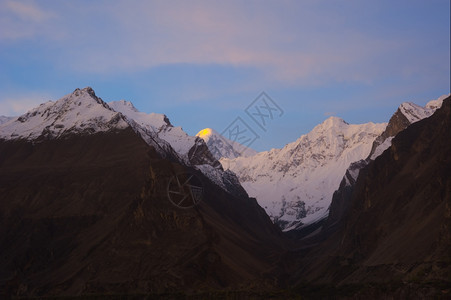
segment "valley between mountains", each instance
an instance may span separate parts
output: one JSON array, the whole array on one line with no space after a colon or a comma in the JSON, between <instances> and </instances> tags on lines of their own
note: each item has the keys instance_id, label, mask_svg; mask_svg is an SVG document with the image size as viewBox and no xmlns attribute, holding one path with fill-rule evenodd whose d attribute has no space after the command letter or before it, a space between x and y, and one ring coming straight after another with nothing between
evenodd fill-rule
<instances>
[{"instance_id":1,"label":"valley between mountains","mask_svg":"<svg viewBox=\"0 0 451 300\"><path fill-rule=\"evenodd\" d=\"M451 97L446 95L429 102L423 107L410 102L401 103L387 123L349 124L339 117L331 117L283 148L258 153L207 128L192 136L172 124L166 115L140 112L127 100L104 102L91 87L78 89L56 101L46 102L18 117L0 117L0 297L120 297L149 296L173 298L181 297L240 298L322 298L334 295L340 298L407 298L451 297L451 273ZM195 207L182 209L168 201L168 183L181 174L195 176L202 184L202 200Z\"/></svg>"}]
</instances>

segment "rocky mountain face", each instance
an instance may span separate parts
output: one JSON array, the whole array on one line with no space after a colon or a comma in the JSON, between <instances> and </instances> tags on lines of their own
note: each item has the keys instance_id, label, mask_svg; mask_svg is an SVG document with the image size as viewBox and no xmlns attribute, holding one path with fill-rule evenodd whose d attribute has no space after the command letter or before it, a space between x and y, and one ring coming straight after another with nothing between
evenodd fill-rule
<instances>
[{"instance_id":1,"label":"rocky mountain face","mask_svg":"<svg viewBox=\"0 0 451 300\"><path fill-rule=\"evenodd\" d=\"M355 296L377 298L389 296L397 298L422 298L450 297L451 259L450 253L451 243L451 152L451 97L448 97L433 115L409 126L394 137L390 148L361 169L353 189L349 192L349 203L341 203L335 199L330 207L329 221L320 234L304 238L295 257L301 257L297 265L302 267L293 272L298 272L298 283L300 287L312 284L323 286L334 286L334 292L350 293Z\"/></svg>"},{"instance_id":2,"label":"rocky mountain face","mask_svg":"<svg viewBox=\"0 0 451 300\"><path fill-rule=\"evenodd\" d=\"M233 159L222 158L220 161L224 168L233 171L238 177L240 182L250 196L255 197L259 203L266 211L273 221L285 230L301 227L315 222L327 216L328 210L333 193L339 185L342 177L351 163L367 157L370 152L373 141L384 131L386 124L378 124L370 123L358 125L351 125L336 117L331 117L307 134L302 136L295 142L288 144L283 148L259 153L250 157L240 157Z\"/></svg>"},{"instance_id":3,"label":"rocky mountain face","mask_svg":"<svg viewBox=\"0 0 451 300\"><path fill-rule=\"evenodd\" d=\"M14 297L160 294L169 293L220 290L241 290L263 292L274 287L277 281L274 269L287 242L260 206L237 185L238 193L231 193L212 181L196 168L186 164L176 156L161 155L158 146L147 142L150 137L158 144L162 141L138 123L95 98L89 89L82 89L54 103L47 103L1 127L0 158L0 298ZM169 183L183 173L194 174L201 183L202 202L192 208L179 208L170 202Z\"/></svg>"},{"instance_id":4,"label":"rocky mountain face","mask_svg":"<svg viewBox=\"0 0 451 300\"><path fill-rule=\"evenodd\" d=\"M387 126L383 133L375 139L370 153L365 160L361 160L351 164L349 168L347 169L338 189L333 194L331 205L331 213L327 220L327 227L341 219L341 214L347 211L353 189L358 176L361 169L383 153L387 149L391 146L392 139L399 133L412 124L430 116L441 106L444 99L448 96L444 95L435 100L430 101L423 107L417 105L409 102L402 103L397 110L391 117Z\"/></svg>"}]
</instances>

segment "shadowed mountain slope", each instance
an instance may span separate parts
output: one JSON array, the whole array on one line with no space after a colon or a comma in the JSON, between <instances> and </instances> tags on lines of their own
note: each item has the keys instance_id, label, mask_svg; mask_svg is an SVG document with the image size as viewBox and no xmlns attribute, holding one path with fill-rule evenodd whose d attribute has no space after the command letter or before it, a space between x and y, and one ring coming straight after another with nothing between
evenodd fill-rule
<instances>
[{"instance_id":1,"label":"shadowed mountain slope","mask_svg":"<svg viewBox=\"0 0 451 300\"><path fill-rule=\"evenodd\" d=\"M254 199L234 197L208 180L200 172L162 158L129 127L123 129L84 135L70 135L62 139L43 140L39 142L20 140L0 141L0 295L18 296L161 293L165 292L232 289L272 289L275 281L272 267L285 243L281 234ZM170 203L167 196L168 181L174 174L188 170L196 174L204 183L204 201L193 209L180 209Z\"/></svg>"}]
</instances>

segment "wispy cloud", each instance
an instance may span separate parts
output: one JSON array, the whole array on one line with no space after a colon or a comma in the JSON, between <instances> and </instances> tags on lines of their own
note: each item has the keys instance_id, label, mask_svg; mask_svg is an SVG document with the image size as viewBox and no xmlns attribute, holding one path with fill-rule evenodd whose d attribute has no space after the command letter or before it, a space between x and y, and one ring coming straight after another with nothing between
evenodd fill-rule
<instances>
[{"instance_id":1,"label":"wispy cloud","mask_svg":"<svg viewBox=\"0 0 451 300\"><path fill-rule=\"evenodd\" d=\"M70 68L77 71L101 74L110 74L116 72L132 72L169 64L219 64L259 68L269 82L303 85L320 84L332 81L354 81L368 83L395 70L386 65L383 72L376 66L394 51L407 50L407 43L398 39L384 38L359 31L355 24L348 24L345 18L322 2L301 2L283 1L279 2L257 1L242 2L232 1L215 2L195 1L128 1L84 2L80 5L57 3L53 8L64 18L54 19L55 13L39 7L35 2L22 3L9 1L5 5L10 12L28 25L19 26L17 19L10 26L1 26L7 29L3 36L22 38L37 35L52 39L56 36L66 36L56 46L60 50L53 59L57 60L62 68ZM397 72L408 72L411 66L403 64L395 67ZM37 22L49 25L36 31L31 24ZM345 4L341 11L353 5Z\"/></svg>"},{"instance_id":2,"label":"wispy cloud","mask_svg":"<svg viewBox=\"0 0 451 300\"><path fill-rule=\"evenodd\" d=\"M45 45L42 56L64 72L108 76L138 72L161 66L179 64L206 65L220 65L254 69L259 73L258 84L264 88L293 86L300 87L325 86L335 83L357 83L367 85L394 76L399 78L414 77L421 81L436 80L436 76L430 74L432 69L448 68L449 63L443 63L443 57L438 58L435 47L426 48L427 43L407 29L401 32L392 32L390 27L379 23L373 28L384 28L382 33L366 28L366 23L376 20L381 22L377 14L389 7L390 3L351 1L337 3L327 1L144 1L133 0L129 1L101 1L55 2L50 6L44 2L3 2L0 17L0 39L11 41L38 39ZM210 98L210 93L193 89L193 98ZM233 88L239 90L244 88L237 83ZM249 80L242 85L250 85Z\"/></svg>"},{"instance_id":3,"label":"wispy cloud","mask_svg":"<svg viewBox=\"0 0 451 300\"><path fill-rule=\"evenodd\" d=\"M50 19L53 15L51 12L45 11L38 7L35 3L31 2L26 3L17 1L5 1L5 7L10 10L13 14L22 19L26 21L41 22Z\"/></svg>"},{"instance_id":4,"label":"wispy cloud","mask_svg":"<svg viewBox=\"0 0 451 300\"><path fill-rule=\"evenodd\" d=\"M56 14L48 9L42 9L38 4L33 1L13 1L9 0L0 2L0 25L2 29L0 32L0 41L14 41L22 39L34 38L39 37L50 38L54 37L59 30L58 27L52 27L50 22L56 18Z\"/></svg>"},{"instance_id":5,"label":"wispy cloud","mask_svg":"<svg viewBox=\"0 0 451 300\"><path fill-rule=\"evenodd\" d=\"M33 93L29 93L20 95L9 96L5 96L1 97L2 101L0 103L0 115L9 116L16 116L21 115L25 113L31 109L36 107L40 104L49 100L49 97L43 96L43 92L37 92Z\"/></svg>"}]
</instances>

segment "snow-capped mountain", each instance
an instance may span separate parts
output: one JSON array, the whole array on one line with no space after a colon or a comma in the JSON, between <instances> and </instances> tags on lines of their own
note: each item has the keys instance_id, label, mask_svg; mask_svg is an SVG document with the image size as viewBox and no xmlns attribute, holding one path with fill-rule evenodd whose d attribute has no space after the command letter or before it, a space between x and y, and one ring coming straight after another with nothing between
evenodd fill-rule
<instances>
[{"instance_id":1,"label":"snow-capped mountain","mask_svg":"<svg viewBox=\"0 0 451 300\"><path fill-rule=\"evenodd\" d=\"M228 139L223 136L213 129L209 128L205 128L197 133L196 136L204 140L208 147L210 151L216 159L225 158L229 158L231 159L243 156L244 157L252 156L258 153L254 150L236 142Z\"/></svg>"},{"instance_id":2,"label":"snow-capped mountain","mask_svg":"<svg viewBox=\"0 0 451 300\"><path fill-rule=\"evenodd\" d=\"M0 126L0 139L25 139L29 140L59 138L71 134L88 134L105 131L116 130L132 127L147 143L156 147L158 152L168 152L172 155L176 153L183 162L188 163L195 161L200 164L205 163L210 163L214 165L216 161L206 149L206 145L200 138L188 136L180 127L173 127L166 115L153 113L149 114L140 112L129 102L123 100L107 103L97 96L92 88L88 87L83 89L78 89L56 101L49 101L31 110L22 116L8 120ZM201 154L205 159L195 158L196 149L203 146Z\"/></svg>"},{"instance_id":3,"label":"snow-capped mountain","mask_svg":"<svg viewBox=\"0 0 451 300\"><path fill-rule=\"evenodd\" d=\"M259 153L250 157L240 157L232 159L222 158L220 161L224 168L231 170L236 173L241 183L251 197L255 197L271 218L285 230L302 223L308 224L326 216L333 192L337 189L345 171L351 163L367 157L370 152L373 140L385 130L386 123L378 124L370 123L358 125L351 125L336 117L330 117L321 124L317 125L310 133L302 136L296 141L287 145L283 148Z\"/></svg>"},{"instance_id":4,"label":"snow-capped mountain","mask_svg":"<svg viewBox=\"0 0 451 300\"><path fill-rule=\"evenodd\" d=\"M187 135L180 127L174 127L165 115L152 113L148 114L138 111L132 103L124 100L107 103L97 96L92 88L88 87L82 89L78 89L56 101L48 101L19 117L10 119L0 125L0 139L9 140L23 139L35 141L64 138L74 135L123 130L129 127L145 141L156 149L162 157L170 158L185 165L194 166L204 173L217 185L233 194L236 192L245 193L242 189L237 187L238 181L232 172L223 170L218 160L213 157L203 139Z\"/></svg>"},{"instance_id":5,"label":"snow-capped mountain","mask_svg":"<svg viewBox=\"0 0 451 300\"><path fill-rule=\"evenodd\" d=\"M0 126L0 138L5 139L23 139L32 140L40 138L57 138L74 133L88 133L107 131L115 129L123 129L130 126L122 115L108 107L108 105L95 95L94 91L90 88L81 89L77 89L72 93L65 96L55 102L51 101L44 103L21 116L13 119L5 123Z\"/></svg>"}]
</instances>

